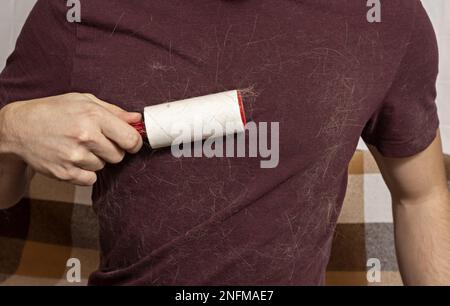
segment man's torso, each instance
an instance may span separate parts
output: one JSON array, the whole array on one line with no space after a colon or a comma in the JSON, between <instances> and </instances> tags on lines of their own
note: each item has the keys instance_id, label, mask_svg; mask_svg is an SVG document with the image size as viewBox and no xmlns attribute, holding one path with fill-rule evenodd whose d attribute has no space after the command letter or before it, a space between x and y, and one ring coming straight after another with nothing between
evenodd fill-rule
<instances>
[{"instance_id":1,"label":"man's torso","mask_svg":"<svg viewBox=\"0 0 450 306\"><path fill-rule=\"evenodd\" d=\"M246 110L253 122L279 122L279 165L272 169L261 169L259 158L175 158L169 149L154 151L146 148L120 165L111 165L102 171L94 192L94 207L99 217L102 255L100 270L91 275L91 284L125 283L133 284L322 284L333 233L346 188L348 165L366 122L379 107L391 83L403 52L399 42L406 42L412 6L405 1L393 5L382 24L370 24L366 18L367 8L364 1L283 1L203 1L84 1L82 9L82 22L77 25L77 44L73 66L72 83L74 91L93 93L100 98L129 110L142 111L145 106L234 89L247 89Z\"/></svg>"}]
</instances>

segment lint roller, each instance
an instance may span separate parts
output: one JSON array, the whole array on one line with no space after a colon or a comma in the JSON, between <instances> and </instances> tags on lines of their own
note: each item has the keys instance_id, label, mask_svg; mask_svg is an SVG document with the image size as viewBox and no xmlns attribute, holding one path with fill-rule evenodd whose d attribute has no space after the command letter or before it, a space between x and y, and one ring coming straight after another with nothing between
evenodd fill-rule
<instances>
[{"instance_id":1,"label":"lint roller","mask_svg":"<svg viewBox=\"0 0 450 306\"><path fill-rule=\"evenodd\" d=\"M204 140L212 136L216 137L227 136L233 134L242 133L245 131L246 119L242 96L240 90L232 90L224 92L166 103L145 107L143 114L143 121L133 125L144 138L146 136L151 147L155 149L166 147L181 143L187 143Z\"/></svg>"}]
</instances>

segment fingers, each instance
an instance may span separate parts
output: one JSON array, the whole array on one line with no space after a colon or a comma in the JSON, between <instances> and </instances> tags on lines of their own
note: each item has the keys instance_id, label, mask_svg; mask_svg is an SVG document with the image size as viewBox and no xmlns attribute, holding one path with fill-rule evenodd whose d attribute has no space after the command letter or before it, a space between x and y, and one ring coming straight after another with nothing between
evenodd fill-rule
<instances>
[{"instance_id":1,"label":"fingers","mask_svg":"<svg viewBox=\"0 0 450 306\"><path fill-rule=\"evenodd\" d=\"M92 171L95 172L101 170L105 167L105 162L101 159L95 155L89 152L88 152L84 158L80 161L74 164L76 166L84 170Z\"/></svg>"},{"instance_id":2,"label":"fingers","mask_svg":"<svg viewBox=\"0 0 450 306\"><path fill-rule=\"evenodd\" d=\"M66 167L64 166L55 166L53 165L47 168L50 170L46 171L45 169L35 169L38 171L48 176L64 182L67 182L75 185L84 186L91 186L95 184L97 180L97 174L93 171L86 170L73 166Z\"/></svg>"},{"instance_id":3,"label":"fingers","mask_svg":"<svg viewBox=\"0 0 450 306\"><path fill-rule=\"evenodd\" d=\"M116 164L121 162L125 156L125 152L114 143L103 135L104 134L98 133L100 134L95 137L96 141L89 144L86 144L87 148L100 159L109 163Z\"/></svg>"},{"instance_id":4,"label":"fingers","mask_svg":"<svg viewBox=\"0 0 450 306\"><path fill-rule=\"evenodd\" d=\"M127 123L120 119L112 115L110 116L105 116L105 119L100 121L100 127L103 135L115 143L121 148L126 151L133 154L138 152L141 148L143 144L142 138L140 134L131 126Z\"/></svg>"},{"instance_id":5,"label":"fingers","mask_svg":"<svg viewBox=\"0 0 450 306\"><path fill-rule=\"evenodd\" d=\"M68 182L75 185L82 186L90 186L94 185L97 180L97 176L95 172L85 170L78 168L74 168L70 170L70 178L66 181Z\"/></svg>"},{"instance_id":6,"label":"fingers","mask_svg":"<svg viewBox=\"0 0 450 306\"><path fill-rule=\"evenodd\" d=\"M142 119L142 115L138 113L129 113L117 106L101 100L91 94L83 94L86 98L102 107L100 108L106 111L99 116L100 120L100 127L103 134L109 139L118 145L122 149L130 153L137 153L141 148L143 143L141 135L129 124L138 122Z\"/></svg>"}]
</instances>

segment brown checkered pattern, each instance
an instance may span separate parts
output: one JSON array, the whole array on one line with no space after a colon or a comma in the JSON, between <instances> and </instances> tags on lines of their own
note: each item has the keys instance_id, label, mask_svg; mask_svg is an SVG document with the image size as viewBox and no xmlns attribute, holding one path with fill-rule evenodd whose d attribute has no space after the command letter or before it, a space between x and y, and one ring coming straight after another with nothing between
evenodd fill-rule
<instances>
[{"instance_id":1,"label":"brown checkered pattern","mask_svg":"<svg viewBox=\"0 0 450 306\"><path fill-rule=\"evenodd\" d=\"M70 285L66 280L66 263L69 258L78 258L82 265L82 284L86 284L88 276L98 266L98 245L97 220L90 206L85 204L73 204L74 200L77 196L73 187L38 177L33 182L30 193L31 199L24 199L19 205L7 211L0 211L0 285ZM386 222L375 221L386 219L385 212L370 210L371 201L380 201L379 194L386 194L386 190L380 187L381 176L370 154L359 150L355 155L349 168L349 183L347 195L339 221L334 241L331 260L328 267L327 283L333 285L368 285L366 277L366 263L368 258L377 258L381 261L382 272L381 285L400 285L401 281L395 258L392 221ZM450 179L450 156L446 156L447 175ZM368 198L367 193L374 195Z\"/></svg>"}]
</instances>

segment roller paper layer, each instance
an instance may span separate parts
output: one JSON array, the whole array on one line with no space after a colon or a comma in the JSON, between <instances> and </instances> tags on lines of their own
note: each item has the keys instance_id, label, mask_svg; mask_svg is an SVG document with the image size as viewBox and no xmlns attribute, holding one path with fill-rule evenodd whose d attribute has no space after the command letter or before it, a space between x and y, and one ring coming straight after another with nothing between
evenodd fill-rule
<instances>
[{"instance_id":1,"label":"roller paper layer","mask_svg":"<svg viewBox=\"0 0 450 306\"><path fill-rule=\"evenodd\" d=\"M246 123L241 94L238 90L231 90L226 92L172 102L146 107L144 110L144 118L147 136L151 147L155 149L183 143L188 143L202 140L212 137L219 137L244 132Z\"/></svg>"}]
</instances>

